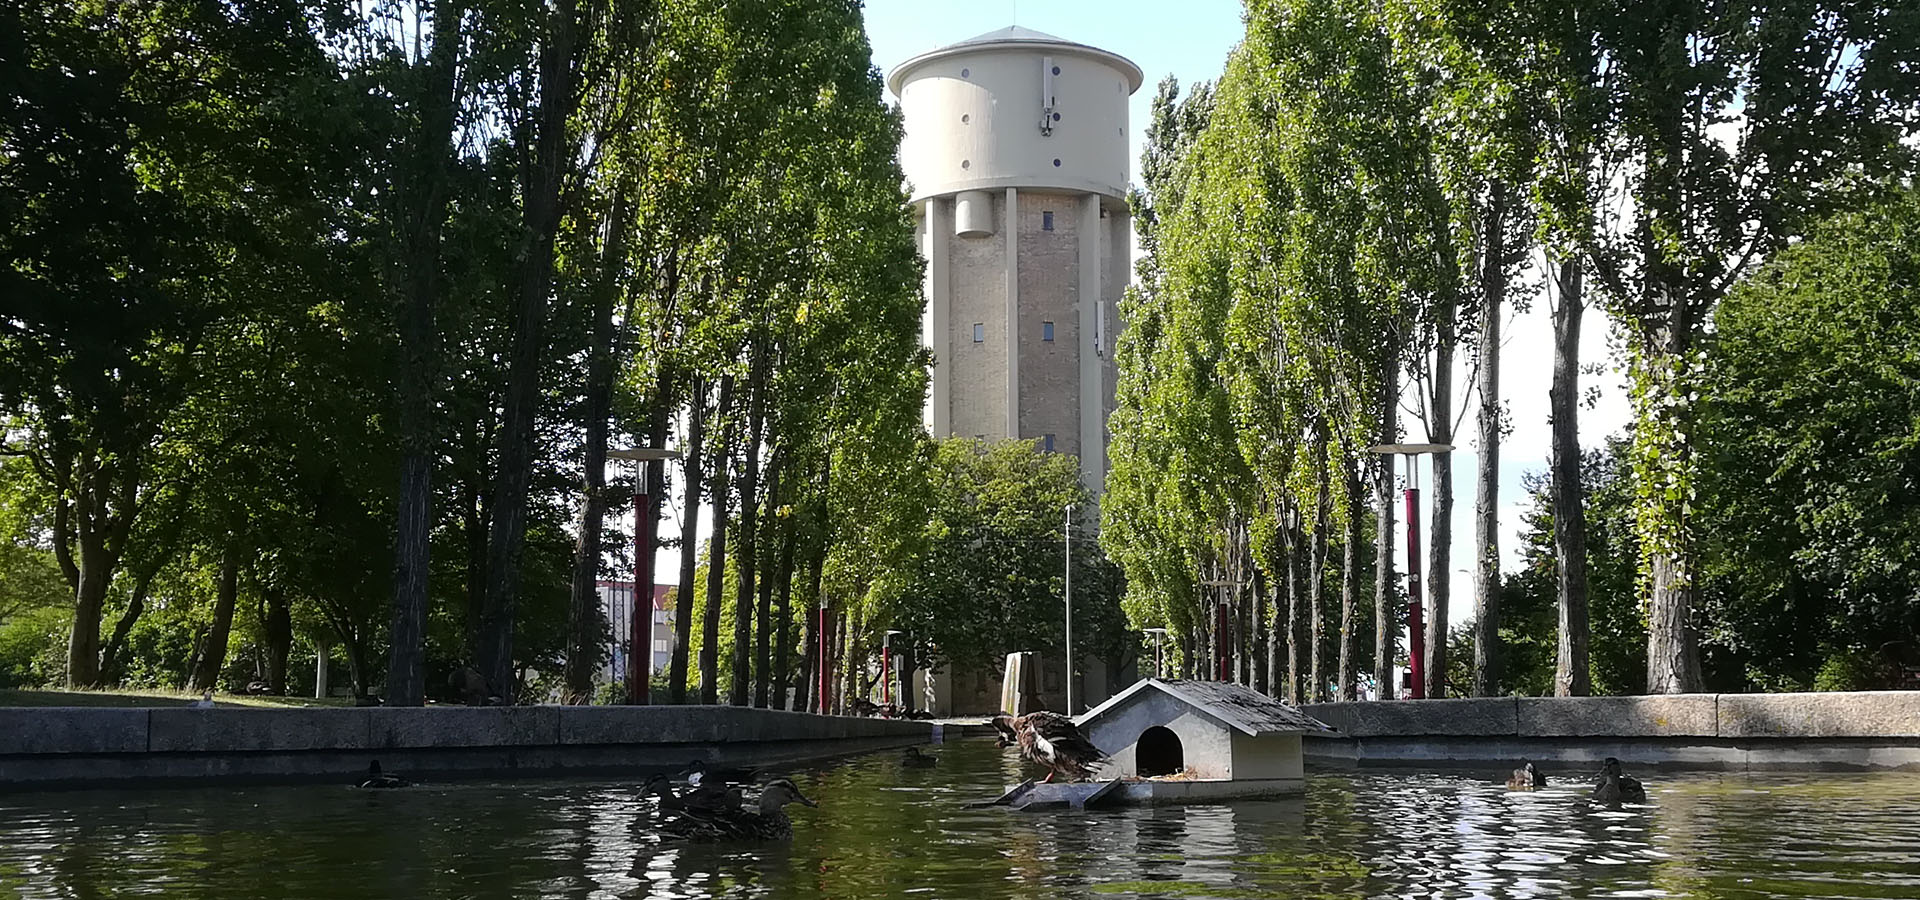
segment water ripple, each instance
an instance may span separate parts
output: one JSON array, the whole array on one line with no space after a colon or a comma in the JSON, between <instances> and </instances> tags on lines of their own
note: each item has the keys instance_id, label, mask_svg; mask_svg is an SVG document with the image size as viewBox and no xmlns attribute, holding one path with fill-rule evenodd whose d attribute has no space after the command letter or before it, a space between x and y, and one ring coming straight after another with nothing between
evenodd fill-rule
<instances>
[{"instance_id":1,"label":"water ripple","mask_svg":"<svg viewBox=\"0 0 1920 900\"><path fill-rule=\"evenodd\" d=\"M1022 777L1017 763L983 740L942 747L936 770L902 769L892 754L879 754L793 774L821 809L796 809L796 839L789 845L696 847L661 842L635 780L429 785L390 793L315 786L0 794L0 894L36 900L154 895L206 898L591 898L842 897L1433 898L1682 897L1707 898L1920 898L1920 775L1746 776L1649 774L1650 803L1605 811L1586 804L1577 773L1562 773L1564 785L1530 793L1507 793L1494 775L1317 773L1305 798L1209 806L1028 814L965 806Z\"/></svg>"}]
</instances>

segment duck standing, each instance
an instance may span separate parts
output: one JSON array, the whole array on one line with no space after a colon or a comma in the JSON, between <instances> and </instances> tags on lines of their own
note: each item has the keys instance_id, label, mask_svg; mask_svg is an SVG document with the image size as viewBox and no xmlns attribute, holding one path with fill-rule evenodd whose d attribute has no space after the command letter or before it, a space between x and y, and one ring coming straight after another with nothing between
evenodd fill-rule
<instances>
[{"instance_id":1,"label":"duck standing","mask_svg":"<svg viewBox=\"0 0 1920 900\"><path fill-rule=\"evenodd\" d=\"M1058 775L1069 781L1085 781L1094 779L1093 767L1106 759L1106 755L1083 736L1069 717L1043 709L1017 718L1003 714L994 717L993 724L1003 734L1003 746L1009 733L1025 759L1048 767L1050 771L1045 781L1050 782Z\"/></svg>"},{"instance_id":2,"label":"duck standing","mask_svg":"<svg viewBox=\"0 0 1920 900\"><path fill-rule=\"evenodd\" d=\"M792 822L783 809L789 804L797 802L810 807L818 807L817 802L805 797L789 779L781 778L769 782L763 790L754 811L736 808L704 812L690 811L663 824L663 830L675 837L697 843L708 843L728 841L775 841L792 839Z\"/></svg>"},{"instance_id":3,"label":"duck standing","mask_svg":"<svg viewBox=\"0 0 1920 900\"><path fill-rule=\"evenodd\" d=\"M1602 771L1590 797L1594 802L1617 808L1621 803L1646 803L1647 795L1643 785L1636 779L1621 772L1621 764L1617 758L1609 757L1604 760Z\"/></svg>"}]
</instances>

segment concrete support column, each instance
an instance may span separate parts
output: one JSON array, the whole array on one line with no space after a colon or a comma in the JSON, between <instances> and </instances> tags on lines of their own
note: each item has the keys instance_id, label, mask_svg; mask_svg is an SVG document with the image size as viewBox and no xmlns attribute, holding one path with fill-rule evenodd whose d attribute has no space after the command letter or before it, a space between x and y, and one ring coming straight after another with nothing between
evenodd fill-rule
<instances>
[{"instance_id":1,"label":"concrete support column","mask_svg":"<svg viewBox=\"0 0 1920 900\"><path fill-rule=\"evenodd\" d=\"M1093 193L1081 196L1079 215L1079 283L1077 288L1078 340L1079 459L1082 481L1097 498L1104 483L1104 391L1101 360L1096 345L1102 302L1102 239L1105 232L1100 216L1101 198Z\"/></svg>"},{"instance_id":2,"label":"concrete support column","mask_svg":"<svg viewBox=\"0 0 1920 900\"><path fill-rule=\"evenodd\" d=\"M1017 188L1006 188L1004 209L1005 265L1005 307L1007 438L1016 440L1021 436L1020 415L1018 319L1018 265L1019 209Z\"/></svg>"},{"instance_id":3,"label":"concrete support column","mask_svg":"<svg viewBox=\"0 0 1920 900\"><path fill-rule=\"evenodd\" d=\"M924 202L926 277L926 296L928 300L929 345L935 359L930 379L930 432L935 439L951 436L951 415L952 341L950 317L951 303L950 254L951 228L950 215L945 198L933 197Z\"/></svg>"}]
</instances>

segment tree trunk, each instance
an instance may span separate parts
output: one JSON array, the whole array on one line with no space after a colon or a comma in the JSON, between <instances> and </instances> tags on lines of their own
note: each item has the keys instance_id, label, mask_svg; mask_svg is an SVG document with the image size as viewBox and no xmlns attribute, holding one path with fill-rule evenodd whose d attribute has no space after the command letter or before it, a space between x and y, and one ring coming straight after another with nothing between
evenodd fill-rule
<instances>
[{"instance_id":1,"label":"tree trunk","mask_svg":"<svg viewBox=\"0 0 1920 900\"><path fill-rule=\"evenodd\" d=\"M217 584L214 617L189 685L190 691L203 691L215 689L225 663L234 610L236 605L239 556L238 549L230 544L223 553Z\"/></svg>"},{"instance_id":2,"label":"tree trunk","mask_svg":"<svg viewBox=\"0 0 1920 900\"><path fill-rule=\"evenodd\" d=\"M1433 453L1431 461L1432 484L1430 521L1426 523L1428 550L1424 618L1422 689L1426 698L1438 699L1446 697L1447 655L1451 590L1451 554L1454 501L1452 455L1450 451ZM1435 352L1432 403L1427 430L1430 443L1447 444L1453 443L1453 372L1458 339L1457 307L1450 296L1437 313L1437 336Z\"/></svg>"},{"instance_id":3,"label":"tree trunk","mask_svg":"<svg viewBox=\"0 0 1920 900\"><path fill-rule=\"evenodd\" d=\"M1309 637L1308 648L1309 661L1305 695L1305 702L1318 702L1323 700L1324 685L1321 652L1323 637L1322 609L1327 533L1330 523L1329 503L1330 498L1325 470L1325 444L1322 438L1318 463L1322 468L1318 481L1314 531L1310 547L1308 582Z\"/></svg>"},{"instance_id":4,"label":"tree trunk","mask_svg":"<svg viewBox=\"0 0 1920 900\"><path fill-rule=\"evenodd\" d=\"M772 615L772 593L775 579L771 569L777 543L770 540L762 551L749 557L749 562L762 571L757 583L758 594L755 614L753 706L768 709L770 689L773 683L771 633L776 628ZM776 451L769 466L767 498L765 509L770 516L775 516L770 525L774 530L770 538L777 537L783 521L777 517L781 494L781 455Z\"/></svg>"},{"instance_id":5,"label":"tree trunk","mask_svg":"<svg viewBox=\"0 0 1920 900\"><path fill-rule=\"evenodd\" d=\"M1347 513L1343 543L1342 594L1336 701L1351 701L1355 699L1355 676L1353 664L1353 649L1355 645L1356 610L1358 593L1359 551L1361 536L1361 517L1363 513L1362 488L1352 452L1343 449L1343 473L1346 485Z\"/></svg>"},{"instance_id":6,"label":"tree trunk","mask_svg":"<svg viewBox=\"0 0 1920 900\"><path fill-rule=\"evenodd\" d=\"M790 516L781 525L781 545L772 580L777 587L777 599L772 618L775 640L772 689L772 708L800 710L805 708L804 701L797 698L790 706L788 702L789 680L792 674L791 634L793 630L791 601L793 568L798 529L794 517ZM806 678L800 678L802 697Z\"/></svg>"},{"instance_id":7,"label":"tree trunk","mask_svg":"<svg viewBox=\"0 0 1920 900\"><path fill-rule=\"evenodd\" d=\"M687 409L688 427L687 441L683 446L683 522L681 532L680 567L675 616L675 634L669 670L669 691L672 704L685 704L687 694L688 658L691 640L698 562L697 530L702 491L702 462L706 409L706 387L703 379L697 374L691 376Z\"/></svg>"},{"instance_id":8,"label":"tree trunk","mask_svg":"<svg viewBox=\"0 0 1920 900\"><path fill-rule=\"evenodd\" d=\"M1558 646L1555 680L1555 696L1587 696L1591 693L1589 654L1589 617L1586 558L1586 525L1578 432L1579 378L1579 344L1584 302L1582 268L1576 260L1558 265L1559 302L1553 311L1555 335L1554 373L1550 391L1551 441L1551 496L1557 576Z\"/></svg>"},{"instance_id":9,"label":"tree trunk","mask_svg":"<svg viewBox=\"0 0 1920 900\"><path fill-rule=\"evenodd\" d=\"M480 623L485 605L486 536L490 520L484 471L471 471L462 487L462 520L467 552L464 630L466 661L470 665L480 658Z\"/></svg>"},{"instance_id":10,"label":"tree trunk","mask_svg":"<svg viewBox=\"0 0 1920 900\"><path fill-rule=\"evenodd\" d=\"M268 587L265 597L267 609L264 626L267 648L267 682L269 693L282 696L286 694L288 662L292 646L291 599L285 588L278 586Z\"/></svg>"},{"instance_id":11,"label":"tree trunk","mask_svg":"<svg viewBox=\"0 0 1920 900\"><path fill-rule=\"evenodd\" d=\"M739 544L735 554L737 581L734 615L733 676L728 701L735 706L748 706L753 676L751 665L753 654L753 620L755 609L757 573L757 531L759 503L760 446L764 422L765 398L765 352L756 349L750 375L748 424L744 448L744 461L738 487L740 527Z\"/></svg>"},{"instance_id":12,"label":"tree trunk","mask_svg":"<svg viewBox=\"0 0 1920 900\"><path fill-rule=\"evenodd\" d=\"M538 124L531 171L522 171L523 223L518 257L516 315L509 358L508 383L502 406L501 442L489 534L485 607L482 614L479 669L499 695L511 702L518 692L518 676L512 654L519 588L519 569L526 530L527 505L535 458L535 425L540 397L539 379L548 303L553 284L555 237L561 215L562 170L570 164L567 143L567 122L578 103L573 83L575 0L558 0L548 15L549 32L540 49Z\"/></svg>"},{"instance_id":13,"label":"tree trunk","mask_svg":"<svg viewBox=\"0 0 1920 900\"><path fill-rule=\"evenodd\" d=\"M1498 180L1492 186L1485 228L1479 353L1477 479L1475 518L1475 660L1472 689L1475 696L1494 696L1499 690L1499 609L1500 575L1498 541L1498 506L1501 415L1499 377L1501 315L1507 283L1507 248L1505 244L1506 185Z\"/></svg>"},{"instance_id":14,"label":"tree trunk","mask_svg":"<svg viewBox=\"0 0 1920 900\"><path fill-rule=\"evenodd\" d=\"M1393 466L1390 457L1376 457L1375 480L1376 527L1375 542L1375 637L1374 672L1378 700L1393 699L1399 694L1393 677L1400 620L1397 600L1394 545L1395 527ZM1388 445L1397 442L1398 368L1392 352L1388 349L1382 373L1382 383L1378 409L1380 420L1379 443Z\"/></svg>"},{"instance_id":15,"label":"tree trunk","mask_svg":"<svg viewBox=\"0 0 1920 900\"><path fill-rule=\"evenodd\" d=\"M114 567L103 535L93 533L83 524L79 543L80 553L74 611L68 653L68 684L72 687L93 687L99 685L100 627L106 594L110 586Z\"/></svg>"},{"instance_id":16,"label":"tree trunk","mask_svg":"<svg viewBox=\"0 0 1920 900\"><path fill-rule=\"evenodd\" d=\"M602 612L598 586L603 526L610 500L607 495L605 473L616 362L616 326L614 316L619 284L614 276L625 256L627 201L624 189L615 191L592 299L592 330L588 352L588 376L584 401L584 420L582 498L571 584L569 641L564 677L570 702L587 703L592 695L594 677L603 656L607 622ZM636 584L636 597L647 595L647 586ZM661 382L669 382L663 367ZM666 398L656 397L656 403L664 403Z\"/></svg>"},{"instance_id":17,"label":"tree trunk","mask_svg":"<svg viewBox=\"0 0 1920 900\"><path fill-rule=\"evenodd\" d=\"M395 706L419 706L425 703L425 638L429 600L432 476L437 450L434 401L439 352L435 313L441 291L441 242L451 192L447 186L457 105L455 74L463 4L445 0L432 11L432 38L416 104L419 128L411 137L412 160L397 186L404 217L400 235L405 259L405 301L399 316L401 358L397 382L399 395L398 432L402 455L397 505L394 579L386 701Z\"/></svg>"},{"instance_id":18,"label":"tree trunk","mask_svg":"<svg viewBox=\"0 0 1920 900\"><path fill-rule=\"evenodd\" d=\"M728 474L736 424L731 411L733 376L725 374L722 378L716 410L724 422L720 444L712 455L712 503L714 522L708 557L708 580L702 623L700 702L706 706L718 703L718 647L721 606L725 601L726 542L730 496Z\"/></svg>"},{"instance_id":19,"label":"tree trunk","mask_svg":"<svg viewBox=\"0 0 1920 900\"><path fill-rule=\"evenodd\" d=\"M128 605L116 622L113 632L100 657L99 679L102 683L111 684L119 682L122 678L125 661L123 657L131 629L143 615L152 583L163 566L155 563L139 574L130 595ZM171 545L165 553L171 554Z\"/></svg>"},{"instance_id":20,"label":"tree trunk","mask_svg":"<svg viewBox=\"0 0 1920 900\"><path fill-rule=\"evenodd\" d=\"M1656 123L1644 176L1646 200L1637 235L1647 296L1635 324L1638 328L1634 376L1637 383L1635 473L1642 490L1636 511L1649 588L1647 682L1648 693L1697 693L1703 686L1692 614L1695 570L1689 501L1694 485L1691 402L1695 322L1683 267L1672 259L1671 236L1686 233L1683 179L1686 119L1691 99L1674 89L1654 99ZM1676 28L1661 34L1664 53L1684 53L1684 35Z\"/></svg>"}]
</instances>

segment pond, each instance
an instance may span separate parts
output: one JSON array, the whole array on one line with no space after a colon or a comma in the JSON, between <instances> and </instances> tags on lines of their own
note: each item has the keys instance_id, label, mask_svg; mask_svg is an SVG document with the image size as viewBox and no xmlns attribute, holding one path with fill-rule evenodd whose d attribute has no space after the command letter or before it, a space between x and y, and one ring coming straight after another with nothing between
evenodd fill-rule
<instances>
[{"instance_id":1,"label":"pond","mask_svg":"<svg viewBox=\"0 0 1920 900\"><path fill-rule=\"evenodd\" d=\"M1642 772L1651 793L1649 805L1616 811L1589 808L1574 772L1541 793L1508 793L1492 773L1311 773L1304 799L1082 813L1023 813L967 806L1019 778L1018 762L986 740L968 740L941 747L936 769L903 769L891 751L792 772L820 809L793 808L796 836L791 845L678 846L658 841L634 781L464 782L376 793L335 786L200 788L0 794L0 897L85 899L154 894L200 898L671 898L1473 897L1920 898L1920 774L1738 776Z\"/></svg>"}]
</instances>

